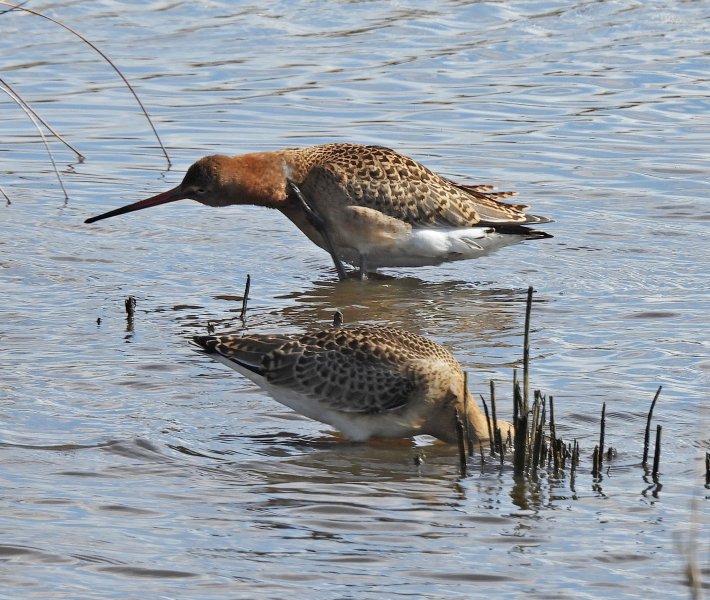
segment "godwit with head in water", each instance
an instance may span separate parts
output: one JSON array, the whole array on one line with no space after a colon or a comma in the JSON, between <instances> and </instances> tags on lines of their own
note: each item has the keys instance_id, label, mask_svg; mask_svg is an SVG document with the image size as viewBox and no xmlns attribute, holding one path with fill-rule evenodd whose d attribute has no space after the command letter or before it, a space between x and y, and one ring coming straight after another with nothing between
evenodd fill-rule
<instances>
[{"instance_id":1,"label":"godwit with head in water","mask_svg":"<svg viewBox=\"0 0 710 600\"><path fill-rule=\"evenodd\" d=\"M341 279L346 277L341 261L357 266L361 277L382 267L438 265L444 262L479 257L501 247L527 239L551 237L546 233L529 229L526 225L550 222L547 218L526 214L527 205L501 202L513 193L495 192L491 186L460 184L435 173L417 162L388 148L344 143L334 143L312 147L253 153L237 156L212 155L202 158L190 167L180 185L158 195L88 219L86 223L182 199L192 199L206 205L219 207L236 204L256 205L281 210L311 241L330 252Z\"/></svg>"},{"instance_id":2,"label":"godwit with head in water","mask_svg":"<svg viewBox=\"0 0 710 600\"><path fill-rule=\"evenodd\" d=\"M214 357L256 383L279 402L312 419L331 425L349 439L356 440L404 438L426 433L448 443L456 443L455 410L468 421L474 440L489 440L489 425L485 416L465 387L464 376L459 363L447 349L423 337L397 329L381 327L333 327L300 335L252 335L196 336L195 342ZM503 421L497 421L504 441L512 431L512 425Z\"/></svg>"}]
</instances>

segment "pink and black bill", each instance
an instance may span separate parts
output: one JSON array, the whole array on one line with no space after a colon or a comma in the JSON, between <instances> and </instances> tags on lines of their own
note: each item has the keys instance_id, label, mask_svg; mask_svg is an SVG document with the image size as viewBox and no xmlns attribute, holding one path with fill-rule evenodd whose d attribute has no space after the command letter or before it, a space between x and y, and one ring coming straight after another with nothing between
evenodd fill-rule
<instances>
[{"instance_id":1,"label":"pink and black bill","mask_svg":"<svg viewBox=\"0 0 710 600\"><path fill-rule=\"evenodd\" d=\"M87 224L108 218L132 212L146 208L152 207L187 198L180 185L177 187L144 200L142 200L126 206L112 210L102 214L85 220Z\"/></svg>"}]
</instances>

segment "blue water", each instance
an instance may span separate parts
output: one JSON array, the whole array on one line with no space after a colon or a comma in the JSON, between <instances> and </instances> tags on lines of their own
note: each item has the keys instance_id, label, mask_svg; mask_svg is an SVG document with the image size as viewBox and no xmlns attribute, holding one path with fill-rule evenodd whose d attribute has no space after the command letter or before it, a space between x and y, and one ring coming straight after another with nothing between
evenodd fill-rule
<instances>
[{"instance_id":1,"label":"blue water","mask_svg":"<svg viewBox=\"0 0 710 600\"><path fill-rule=\"evenodd\" d=\"M54 140L50 144L70 198L64 199L38 132L17 105L0 92L0 185L12 202L0 207L0 399L0 566L6 598L279 598L291 593L315 598L454 597L564 598L687 597L686 565L697 565L701 588L710 587L710 516L702 460L710 445L708 404L710 280L708 151L710 92L706 26L710 8L705 2L590 2L574 2L131 3L88 2L28 4L80 30L120 66L150 112L174 164L170 170L131 94L98 55L64 30L34 15L0 14L0 76L87 157L83 162ZM533 285L532 385L555 397L559 433L583 446L583 464L575 480L516 483L510 470L473 459L469 476L460 480L455 451L420 440L426 459L417 467L413 447L335 443L326 426L297 417L235 374L190 349L189 338L212 323L218 331L294 331L329 322L338 308L349 323L393 324L431 337L451 348L468 371L476 397L497 382L502 410L508 412L513 368L520 366L525 292ZM536 213L551 217L553 239L516 245L487 258L432 268L388 270L388 280L337 284L329 258L276 212L243 206L217 210L183 202L86 226L83 219L175 186L190 163L206 153L239 153L340 140L389 145L449 177L514 190ZM660 488L646 477L640 464L645 416L657 386L664 386L654 415L663 428ZM601 481L593 481L589 469L602 403L607 405L607 442L618 452ZM245 275L253 276L247 323L239 319ZM124 301L130 294L138 300L134 322L127 322Z\"/></svg>"}]
</instances>

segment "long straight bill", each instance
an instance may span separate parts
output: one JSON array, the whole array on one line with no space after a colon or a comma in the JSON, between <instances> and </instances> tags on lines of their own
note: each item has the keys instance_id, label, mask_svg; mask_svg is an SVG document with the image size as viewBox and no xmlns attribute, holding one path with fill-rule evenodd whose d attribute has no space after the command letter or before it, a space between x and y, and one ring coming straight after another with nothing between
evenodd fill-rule
<instances>
[{"instance_id":1,"label":"long straight bill","mask_svg":"<svg viewBox=\"0 0 710 600\"><path fill-rule=\"evenodd\" d=\"M89 224L100 220L143 209L187 198L180 186L177 187L147 199L139 201L129 205L109 211L100 215L86 219L85 223Z\"/></svg>"}]
</instances>

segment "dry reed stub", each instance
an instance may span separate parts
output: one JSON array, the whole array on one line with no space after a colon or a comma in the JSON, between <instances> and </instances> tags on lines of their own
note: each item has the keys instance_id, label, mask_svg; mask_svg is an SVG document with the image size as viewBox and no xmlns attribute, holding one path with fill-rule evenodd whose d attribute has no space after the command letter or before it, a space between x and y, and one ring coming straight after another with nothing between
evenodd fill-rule
<instances>
[{"instance_id":1,"label":"dry reed stub","mask_svg":"<svg viewBox=\"0 0 710 600\"><path fill-rule=\"evenodd\" d=\"M526 304L526 308L524 328L523 366L523 390L524 404L527 410L529 395L529 362L530 348L529 344L530 338L530 329L532 302L533 293L534 291L532 286L529 286L527 291Z\"/></svg>"},{"instance_id":2,"label":"dry reed stub","mask_svg":"<svg viewBox=\"0 0 710 600\"><path fill-rule=\"evenodd\" d=\"M601 471L603 467L604 450L606 418L606 404L604 401L602 408L600 423L600 429L598 457L598 471Z\"/></svg>"},{"instance_id":3,"label":"dry reed stub","mask_svg":"<svg viewBox=\"0 0 710 600\"><path fill-rule=\"evenodd\" d=\"M706 451L705 461L705 465L706 471L705 476L706 486L710 488L710 451Z\"/></svg>"},{"instance_id":4,"label":"dry reed stub","mask_svg":"<svg viewBox=\"0 0 710 600\"><path fill-rule=\"evenodd\" d=\"M457 407L454 410L454 421L457 437L460 470L462 478L467 476L467 457L464 438L465 437L464 430L464 425Z\"/></svg>"},{"instance_id":5,"label":"dry reed stub","mask_svg":"<svg viewBox=\"0 0 710 600\"><path fill-rule=\"evenodd\" d=\"M497 419L496 406L495 389L493 383L491 386L491 395L490 399L491 407L491 416L493 427L493 433L494 449L502 455L502 445L501 434L500 430L496 425L498 421Z\"/></svg>"},{"instance_id":6,"label":"dry reed stub","mask_svg":"<svg viewBox=\"0 0 710 600\"><path fill-rule=\"evenodd\" d=\"M244 292L243 294L241 311L239 317L243 322L246 317L247 305L249 296L251 279L249 274L247 274Z\"/></svg>"},{"instance_id":7,"label":"dry reed stub","mask_svg":"<svg viewBox=\"0 0 710 600\"><path fill-rule=\"evenodd\" d=\"M136 299L132 296L128 296L124 302L126 313L126 331L133 334L134 328L134 318L136 303Z\"/></svg>"},{"instance_id":8,"label":"dry reed stub","mask_svg":"<svg viewBox=\"0 0 710 600\"><path fill-rule=\"evenodd\" d=\"M535 390L531 405L528 392L529 380L529 367L530 321L533 289L529 287L527 296L523 368L523 382L518 380L517 370L513 370L513 415L514 433L511 441L509 431L507 443L502 438L500 429L495 426L498 416L495 383L490 380L490 413L487 400L480 394L489 436L490 456L498 455L502 468L507 448L512 445L514 474L518 476L527 474L535 479L543 469L555 478L562 479L569 472L571 490L580 464L580 445L576 438L570 445L557 436L557 426L553 396L546 397L540 390ZM595 481L601 480L604 461L610 462L616 455L615 450L606 444L606 402L601 407L601 413L598 444L594 448L592 459L592 475ZM454 419L459 447L460 468L462 475L466 474L467 458L473 455L472 443L457 411ZM654 461L653 476L657 483L662 428L658 425ZM648 432L654 407L662 388L658 387L648 417L644 457L644 466L647 460ZM710 451L706 457L706 484L710 486ZM482 465L484 460L482 443L478 442Z\"/></svg>"},{"instance_id":9,"label":"dry reed stub","mask_svg":"<svg viewBox=\"0 0 710 600\"><path fill-rule=\"evenodd\" d=\"M467 454L470 458L474 453L474 443L470 420L467 418L464 423L464 430ZM464 407L464 414L469 415L469 405L468 382L468 373L464 370L464 381L463 385L465 390L463 403Z\"/></svg>"},{"instance_id":10,"label":"dry reed stub","mask_svg":"<svg viewBox=\"0 0 710 600\"><path fill-rule=\"evenodd\" d=\"M647 465L649 450L650 434L650 430L653 412L663 386L659 386L656 392L652 402L647 416L647 420L645 432L643 453L642 464L644 467Z\"/></svg>"},{"instance_id":11,"label":"dry reed stub","mask_svg":"<svg viewBox=\"0 0 710 600\"><path fill-rule=\"evenodd\" d=\"M514 385L514 394L513 407L515 431L513 439L502 440L498 430L490 442L491 455L498 454L502 465L507 448L512 445L513 452L512 461L515 475L527 474L534 478L538 478L541 468L556 478L563 478L567 469L576 469L579 461L578 454L578 443L566 444L562 439L550 436L554 426L554 411L547 412L547 397L539 390L534 391L532 404L526 411L524 396L517 378ZM490 432L492 419L489 414L486 399L480 395Z\"/></svg>"},{"instance_id":12,"label":"dry reed stub","mask_svg":"<svg viewBox=\"0 0 710 600\"><path fill-rule=\"evenodd\" d=\"M592 462L593 466L592 471L592 475L595 479L600 475L598 455L599 455L599 447L595 446L593 453Z\"/></svg>"},{"instance_id":13,"label":"dry reed stub","mask_svg":"<svg viewBox=\"0 0 710 600\"><path fill-rule=\"evenodd\" d=\"M540 463L543 458L544 438L544 424L540 423L536 431L535 440L533 447L532 456L533 456L531 468L533 473L537 473L540 466Z\"/></svg>"},{"instance_id":14,"label":"dry reed stub","mask_svg":"<svg viewBox=\"0 0 710 600\"><path fill-rule=\"evenodd\" d=\"M662 426L657 424L655 445L653 466L652 475L653 478L657 483L659 471L660 456L661 444Z\"/></svg>"},{"instance_id":15,"label":"dry reed stub","mask_svg":"<svg viewBox=\"0 0 710 600\"><path fill-rule=\"evenodd\" d=\"M487 404L484 397L480 395L483 407L487 425L489 445L490 445L490 455L494 457L495 451L494 442L494 438L492 428L491 421ZM490 383L493 384L493 382Z\"/></svg>"},{"instance_id":16,"label":"dry reed stub","mask_svg":"<svg viewBox=\"0 0 710 600\"><path fill-rule=\"evenodd\" d=\"M515 426L515 433L513 443L514 452L513 456L514 472L517 475L522 475L526 470L526 458L529 454L528 433L528 413L519 412L517 420L514 424Z\"/></svg>"},{"instance_id":17,"label":"dry reed stub","mask_svg":"<svg viewBox=\"0 0 710 600\"><path fill-rule=\"evenodd\" d=\"M570 474L571 478L574 478L579 461L579 445L577 439L573 440L572 452L570 460Z\"/></svg>"},{"instance_id":18,"label":"dry reed stub","mask_svg":"<svg viewBox=\"0 0 710 600\"><path fill-rule=\"evenodd\" d=\"M134 296L128 296L124 302L126 314L129 319L133 319L137 302Z\"/></svg>"}]
</instances>

